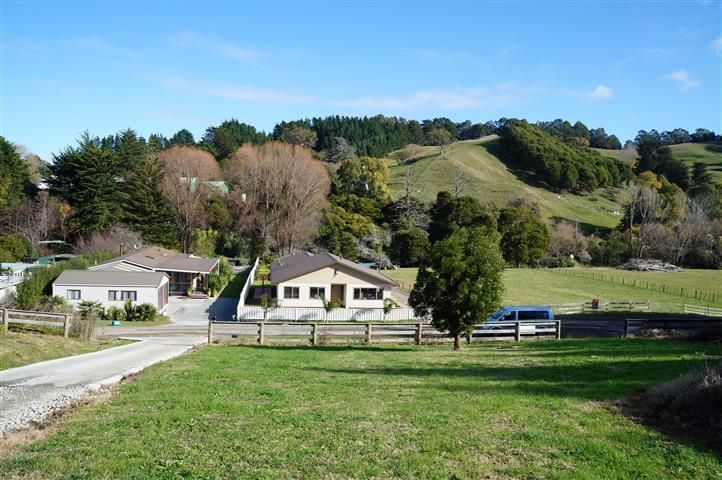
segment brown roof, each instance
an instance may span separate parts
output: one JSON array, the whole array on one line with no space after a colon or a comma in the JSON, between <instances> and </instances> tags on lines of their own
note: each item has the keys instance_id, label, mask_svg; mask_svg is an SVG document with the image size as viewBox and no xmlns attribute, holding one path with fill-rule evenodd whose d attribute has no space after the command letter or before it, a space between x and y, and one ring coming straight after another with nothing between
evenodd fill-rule
<instances>
[{"instance_id":1,"label":"brown roof","mask_svg":"<svg viewBox=\"0 0 722 480\"><path fill-rule=\"evenodd\" d=\"M371 277L384 283L395 286L397 285L395 281L376 271L362 266L341 257L325 252L315 254L305 251L301 251L296 253L278 258L271 265L271 273L270 278L272 284L277 284L330 266L341 265L367 276Z\"/></svg>"},{"instance_id":2,"label":"brown roof","mask_svg":"<svg viewBox=\"0 0 722 480\"><path fill-rule=\"evenodd\" d=\"M200 257L189 254L185 254L158 247L149 247L123 256L117 257L99 265L90 268L93 270L102 270L104 266L109 266L118 262L126 262L155 270L209 273L219 262L219 258L208 258Z\"/></svg>"},{"instance_id":3,"label":"brown roof","mask_svg":"<svg viewBox=\"0 0 722 480\"><path fill-rule=\"evenodd\" d=\"M69 270L64 270L53 283L53 285L90 286L95 286L140 287L144 286L155 287L160 286L167 275L161 272L133 272L111 271Z\"/></svg>"}]
</instances>

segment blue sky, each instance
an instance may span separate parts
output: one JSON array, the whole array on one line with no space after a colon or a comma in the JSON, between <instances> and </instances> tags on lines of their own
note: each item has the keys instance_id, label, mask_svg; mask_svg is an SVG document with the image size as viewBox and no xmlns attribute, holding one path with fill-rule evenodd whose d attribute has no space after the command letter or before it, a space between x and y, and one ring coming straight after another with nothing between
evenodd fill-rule
<instances>
[{"instance_id":1,"label":"blue sky","mask_svg":"<svg viewBox=\"0 0 722 480\"><path fill-rule=\"evenodd\" d=\"M634 137L638 129L709 128L719 132L722 127L722 15L720 2L513 2L401 2L272 2L15 2L3 0L0 39L2 93L0 133L12 142L23 144L45 159L76 140L83 131L102 136L130 127L145 136L156 131L168 136L186 127L199 139L205 129L232 117L269 131L278 121L333 114L358 115L388 114L420 119L443 116L458 120L486 121L504 116L541 120L563 118L605 128L623 140Z\"/></svg>"}]
</instances>

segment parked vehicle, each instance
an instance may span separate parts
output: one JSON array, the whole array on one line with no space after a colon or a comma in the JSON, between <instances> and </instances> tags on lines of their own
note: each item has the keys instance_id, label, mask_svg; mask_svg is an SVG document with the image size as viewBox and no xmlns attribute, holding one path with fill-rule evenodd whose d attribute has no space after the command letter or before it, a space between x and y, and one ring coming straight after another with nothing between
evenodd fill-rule
<instances>
[{"instance_id":1,"label":"parked vehicle","mask_svg":"<svg viewBox=\"0 0 722 480\"><path fill-rule=\"evenodd\" d=\"M542 322L546 320L554 320L554 314L550 306L504 306L485 321L482 328L487 329L500 329L509 327L502 325L495 325L496 323L507 322L521 322L520 331L523 333L534 333L536 329L536 325L523 325L523 323L534 322Z\"/></svg>"}]
</instances>

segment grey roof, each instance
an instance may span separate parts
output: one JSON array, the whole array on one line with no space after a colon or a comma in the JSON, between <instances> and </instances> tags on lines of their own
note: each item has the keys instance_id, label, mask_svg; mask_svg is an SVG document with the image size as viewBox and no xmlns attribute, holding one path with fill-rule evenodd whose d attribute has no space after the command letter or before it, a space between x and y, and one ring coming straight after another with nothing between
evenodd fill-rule
<instances>
[{"instance_id":1,"label":"grey roof","mask_svg":"<svg viewBox=\"0 0 722 480\"><path fill-rule=\"evenodd\" d=\"M277 284L330 266L341 265L367 276L371 277L381 282L395 286L398 284L393 280L380 273L338 256L325 252L315 254L305 251L301 251L296 253L278 258L271 265L271 272L270 279L272 284Z\"/></svg>"},{"instance_id":2,"label":"grey roof","mask_svg":"<svg viewBox=\"0 0 722 480\"><path fill-rule=\"evenodd\" d=\"M156 287L162 284L167 275L162 272L133 272L111 271L71 270L64 270L53 283L53 285L90 286L139 287Z\"/></svg>"},{"instance_id":3,"label":"grey roof","mask_svg":"<svg viewBox=\"0 0 722 480\"><path fill-rule=\"evenodd\" d=\"M149 269L165 271L181 271L188 272L209 273L219 262L219 258L208 258L200 257L189 254L185 254L158 247L150 247L122 256L118 257L90 268L93 270L102 270L119 262L125 262L141 266Z\"/></svg>"}]
</instances>

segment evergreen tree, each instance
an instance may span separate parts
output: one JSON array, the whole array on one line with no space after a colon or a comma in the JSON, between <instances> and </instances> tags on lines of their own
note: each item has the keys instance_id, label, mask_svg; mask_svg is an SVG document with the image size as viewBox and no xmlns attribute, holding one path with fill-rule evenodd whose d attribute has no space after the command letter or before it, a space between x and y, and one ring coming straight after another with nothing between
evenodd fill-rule
<instances>
[{"instance_id":1,"label":"evergreen tree","mask_svg":"<svg viewBox=\"0 0 722 480\"><path fill-rule=\"evenodd\" d=\"M53 193L69 203L73 210L70 222L75 232L84 236L96 231L106 230L120 221L120 198L119 176L120 166L111 149L103 146L99 138L92 138L86 133L80 138L78 148L69 147L54 157L54 163L49 166L51 175L48 182Z\"/></svg>"},{"instance_id":2,"label":"evergreen tree","mask_svg":"<svg viewBox=\"0 0 722 480\"><path fill-rule=\"evenodd\" d=\"M461 346L460 336L472 330L475 324L482 321L499 308L504 290L502 276L504 262L499 252L499 234L484 228L462 228L457 230L449 237L432 245L428 258L419 269L415 285L409 299L417 315L423 316L430 315L433 326L442 331L447 331L454 339L454 350L460 350Z\"/></svg>"},{"instance_id":3,"label":"evergreen tree","mask_svg":"<svg viewBox=\"0 0 722 480\"><path fill-rule=\"evenodd\" d=\"M7 141L4 137L0 136L0 212L6 207L11 206L23 200L26 195L26 190L30 184L30 172L27 164L21 157L16 150L15 145Z\"/></svg>"},{"instance_id":4,"label":"evergreen tree","mask_svg":"<svg viewBox=\"0 0 722 480\"><path fill-rule=\"evenodd\" d=\"M174 145L195 146L195 142L193 134L189 130L185 129L181 129L181 130L177 132L170 138L169 143L171 146Z\"/></svg>"},{"instance_id":5,"label":"evergreen tree","mask_svg":"<svg viewBox=\"0 0 722 480\"><path fill-rule=\"evenodd\" d=\"M550 244L551 238L547 228L543 221L527 208L522 207L512 208L501 209L498 227L501 234L501 250L505 260L517 267L521 265L534 265L541 259Z\"/></svg>"},{"instance_id":6,"label":"evergreen tree","mask_svg":"<svg viewBox=\"0 0 722 480\"><path fill-rule=\"evenodd\" d=\"M145 242L170 248L177 248L179 243L179 234L172 214L168 208L160 187L164 172L161 162L156 157L145 157L131 174L126 183L123 194L124 214L124 222L135 231L141 233Z\"/></svg>"}]
</instances>

